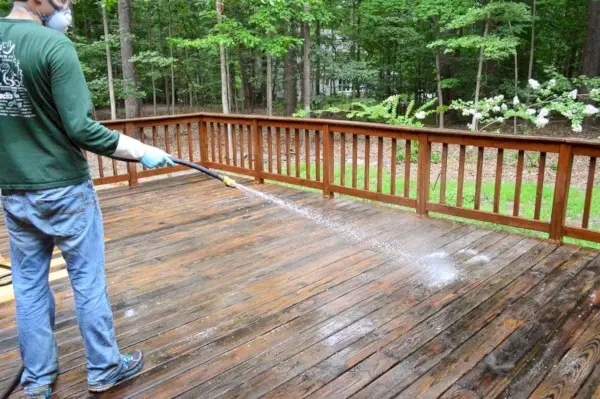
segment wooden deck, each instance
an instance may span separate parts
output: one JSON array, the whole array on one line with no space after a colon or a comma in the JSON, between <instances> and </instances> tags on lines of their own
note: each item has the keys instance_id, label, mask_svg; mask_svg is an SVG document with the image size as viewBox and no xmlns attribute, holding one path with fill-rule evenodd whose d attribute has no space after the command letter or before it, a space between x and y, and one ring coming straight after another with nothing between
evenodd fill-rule
<instances>
[{"instance_id":1,"label":"wooden deck","mask_svg":"<svg viewBox=\"0 0 600 399\"><path fill-rule=\"evenodd\" d=\"M195 174L100 192L106 227L107 275L118 341L123 350L142 349L147 359L143 373L119 385L104 398L215 398L325 398L388 398L449 398L600 397L600 312L589 304L590 293L600 282L600 258L597 251L570 246L556 247L545 241L439 219L426 219L392 208L344 199L325 200L322 195L269 184L255 188L315 210L332 220L336 230ZM57 301L57 327L61 373L55 388L58 398L88 397L82 344L74 314L72 292L60 258L53 262L53 287ZM5 297L0 304L0 380L4 385L19 367L13 301ZM431 270L416 266L380 245L373 245L371 238L417 254L447 253L462 276L444 284L431 284ZM0 229L0 254L7 256L7 238L3 225ZM340 229L360 228L359 241Z\"/></svg>"}]
</instances>

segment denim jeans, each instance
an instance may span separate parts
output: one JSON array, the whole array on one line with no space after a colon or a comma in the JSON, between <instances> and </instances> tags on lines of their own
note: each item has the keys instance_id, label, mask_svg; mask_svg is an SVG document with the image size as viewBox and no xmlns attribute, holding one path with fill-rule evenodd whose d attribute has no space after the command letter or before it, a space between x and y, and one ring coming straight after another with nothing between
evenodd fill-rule
<instances>
[{"instance_id":1,"label":"denim jeans","mask_svg":"<svg viewBox=\"0 0 600 399\"><path fill-rule=\"evenodd\" d=\"M54 335L55 319L55 300L48 281L50 263L54 247L58 245L67 263L67 268L74 293L79 328L84 340L89 384L95 384L110 380L118 373L121 360L114 333L113 320L105 278L103 220L95 189L91 182L62 188L38 191L3 191L1 196L10 243L10 250L17 317L18 340L25 368L21 382L26 390L54 383L58 373L58 353L56 339Z\"/></svg>"}]
</instances>

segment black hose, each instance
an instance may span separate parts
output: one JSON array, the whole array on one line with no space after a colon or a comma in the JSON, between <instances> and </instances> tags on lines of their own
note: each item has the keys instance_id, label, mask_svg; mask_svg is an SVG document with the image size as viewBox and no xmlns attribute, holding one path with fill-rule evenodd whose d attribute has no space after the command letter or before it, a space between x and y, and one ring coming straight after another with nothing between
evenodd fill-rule
<instances>
[{"instance_id":1,"label":"black hose","mask_svg":"<svg viewBox=\"0 0 600 399\"><path fill-rule=\"evenodd\" d=\"M180 159L172 157L170 158L177 164L183 165L201 172L204 173L209 176L224 182L225 177L222 175L209 169L194 163Z\"/></svg>"},{"instance_id":2,"label":"black hose","mask_svg":"<svg viewBox=\"0 0 600 399\"><path fill-rule=\"evenodd\" d=\"M4 280L12 276L11 270L11 266L10 265L0 264L0 269L6 269L10 271L8 273L0 274L0 287L7 286L12 284L12 279Z\"/></svg>"},{"instance_id":3,"label":"black hose","mask_svg":"<svg viewBox=\"0 0 600 399\"><path fill-rule=\"evenodd\" d=\"M20 383L20 382L24 369L22 365L17 373L10 382L10 383L0 395L0 399L7 399L17 387ZM5 278L12 276L11 272L0 275L0 286L7 286L12 284L12 279L8 280L9 281L4 281ZM0 264L0 268L5 269L11 270L11 267L8 265Z\"/></svg>"},{"instance_id":4,"label":"black hose","mask_svg":"<svg viewBox=\"0 0 600 399\"><path fill-rule=\"evenodd\" d=\"M217 179L221 181L230 187L235 187L236 183L231 179L212 170L192 162L173 157L170 158L174 163L188 167L201 172L213 178ZM110 158L120 161L127 162L134 162L139 163L139 160L132 160L118 157L110 156Z\"/></svg>"},{"instance_id":5,"label":"black hose","mask_svg":"<svg viewBox=\"0 0 600 399\"><path fill-rule=\"evenodd\" d=\"M11 381L9 385L2 393L0 397L0 399L8 399L9 397L17 387L20 383L21 378L24 370L24 366L21 366L19 371Z\"/></svg>"}]
</instances>

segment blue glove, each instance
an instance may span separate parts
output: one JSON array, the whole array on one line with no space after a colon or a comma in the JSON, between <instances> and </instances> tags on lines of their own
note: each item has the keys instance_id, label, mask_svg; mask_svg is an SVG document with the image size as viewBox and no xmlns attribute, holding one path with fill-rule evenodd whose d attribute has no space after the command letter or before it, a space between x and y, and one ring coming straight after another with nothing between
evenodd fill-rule
<instances>
[{"instance_id":1,"label":"blue glove","mask_svg":"<svg viewBox=\"0 0 600 399\"><path fill-rule=\"evenodd\" d=\"M139 160L143 165L150 169L161 167L167 165L172 167L176 165L171 158L169 154L155 147L149 146L146 150L143 157Z\"/></svg>"}]
</instances>

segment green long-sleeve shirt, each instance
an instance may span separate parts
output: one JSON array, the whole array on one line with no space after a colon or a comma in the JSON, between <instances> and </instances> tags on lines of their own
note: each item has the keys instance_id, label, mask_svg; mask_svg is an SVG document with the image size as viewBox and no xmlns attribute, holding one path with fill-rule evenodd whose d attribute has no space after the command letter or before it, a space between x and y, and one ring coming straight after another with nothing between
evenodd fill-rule
<instances>
[{"instance_id":1,"label":"green long-sleeve shirt","mask_svg":"<svg viewBox=\"0 0 600 399\"><path fill-rule=\"evenodd\" d=\"M56 188L80 183L90 178L89 167L81 149L108 156L116 150L120 134L109 130L91 119L91 99L74 46L65 35L42 26L33 21L0 19L0 189L21 190L36 190Z\"/></svg>"}]
</instances>

